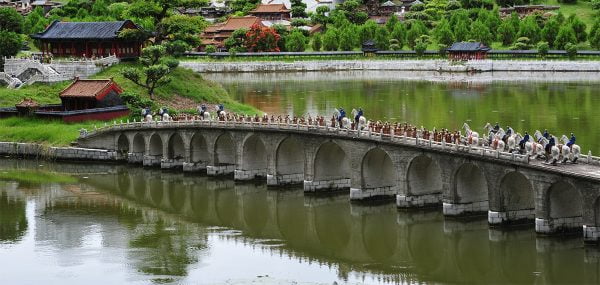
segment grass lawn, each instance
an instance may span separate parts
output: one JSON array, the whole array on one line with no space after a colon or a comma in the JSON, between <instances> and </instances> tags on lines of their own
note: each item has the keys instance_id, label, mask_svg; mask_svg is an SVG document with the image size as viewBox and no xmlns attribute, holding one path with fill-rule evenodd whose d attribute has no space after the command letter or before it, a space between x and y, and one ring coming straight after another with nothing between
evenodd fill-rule
<instances>
[{"instance_id":1,"label":"grass lawn","mask_svg":"<svg viewBox=\"0 0 600 285\"><path fill-rule=\"evenodd\" d=\"M556 0L544 0L539 3L541 4L559 6L560 6L559 12L560 11L567 17L572 14L576 14L587 26L588 30L592 27L597 12L592 9L591 2L587 2L585 1L579 0L575 3L571 4L564 3L560 3Z\"/></svg>"},{"instance_id":2,"label":"grass lawn","mask_svg":"<svg viewBox=\"0 0 600 285\"><path fill-rule=\"evenodd\" d=\"M52 183L72 183L77 182L76 178L66 175L59 174L51 172L36 170L0 170L0 180L11 181L15 181L23 183L33 184Z\"/></svg>"},{"instance_id":3,"label":"grass lawn","mask_svg":"<svg viewBox=\"0 0 600 285\"><path fill-rule=\"evenodd\" d=\"M155 93L158 106L169 106L171 110L177 109L182 110L193 110L201 102L212 104L223 103L230 112L253 114L260 113L257 109L240 103L232 99L220 84L203 79L201 75L188 69L178 68L171 75L172 81L168 84L157 89ZM47 145L67 145L78 137L80 128L92 130L94 125L101 126L104 122L65 123L57 120L44 120L31 118L13 117L5 119L0 119L0 141L27 142L35 142ZM13 106L24 98L29 97L43 104L60 103L58 93L71 83L69 82L63 82L52 84L35 84L14 90L0 87L0 106ZM120 73L122 68L136 66L132 63L123 63L111 67L97 74L94 78L112 78L127 92L131 92L147 96L145 90L126 79ZM131 110L137 114L138 110Z\"/></svg>"}]
</instances>

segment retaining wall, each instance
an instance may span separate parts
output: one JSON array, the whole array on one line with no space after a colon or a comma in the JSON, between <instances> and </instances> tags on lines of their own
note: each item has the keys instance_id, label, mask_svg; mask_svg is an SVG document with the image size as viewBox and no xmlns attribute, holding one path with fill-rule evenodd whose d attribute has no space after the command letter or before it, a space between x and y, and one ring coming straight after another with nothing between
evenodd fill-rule
<instances>
[{"instance_id":1,"label":"retaining wall","mask_svg":"<svg viewBox=\"0 0 600 285\"><path fill-rule=\"evenodd\" d=\"M518 60L477 60L462 62L454 62L446 60L322 60L322 61L270 62L263 61L219 62L202 62L182 61L179 66L191 69L197 72L215 73L238 72L295 72L318 71L365 70L424 71L457 72L480 72L503 71L518 71L537 72L541 71L572 72L600 72L600 61L564 61L534 60L530 61Z\"/></svg>"},{"instance_id":2,"label":"retaining wall","mask_svg":"<svg viewBox=\"0 0 600 285\"><path fill-rule=\"evenodd\" d=\"M0 154L5 155L19 157L36 157L48 159L65 160L84 160L107 161L113 161L117 159L117 153L113 151L97 149L66 147L46 147L42 145L33 143L0 142Z\"/></svg>"}]
</instances>

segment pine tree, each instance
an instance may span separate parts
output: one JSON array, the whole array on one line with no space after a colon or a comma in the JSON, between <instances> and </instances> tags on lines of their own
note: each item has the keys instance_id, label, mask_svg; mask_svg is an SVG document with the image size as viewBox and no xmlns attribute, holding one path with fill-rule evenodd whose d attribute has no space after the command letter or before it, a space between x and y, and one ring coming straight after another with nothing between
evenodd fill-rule
<instances>
[{"instance_id":1,"label":"pine tree","mask_svg":"<svg viewBox=\"0 0 600 285\"><path fill-rule=\"evenodd\" d=\"M414 49L416 40L423 35L427 35L427 29L422 21L418 20L417 20L412 23L410 28L407 33L407 40L408 44L411 49Z\"/></svg>"},{"instance_id":2,"label":"pine tree","mask_svg":"<svg viewBox=\"0 0 600 285\"><path fill-rule=\"evenodd\" d=\"M566 45L570 43L576 43L577 39L575 33L570 25L566 24L567 25L562 25L559 31L555 41L554 46L559 49L565 49Z\"/></svg>"},{"instance_id":3,"label":"pine tree","mask_svg":"<svg viewBox=\"0 0 600 285\"><path fill-rule=\"evenodd\" d=\"M503 45L507 46L511 44L515 41L516 33L516 31L510 20L504 20L498 29L498 40L500 40L501 41Z\"/></svg>"},{"instance_id":4,"label":"pine tree","mask_svg":"<svg viewBox=\"0 0 600 285\"><path fill-rule=\"evenodd\" d=\"M391 34L391 38L397 40L397 45L398 43L400 50L405 44L406 46L406 38L407 32L406 27L402 22L398 22L394 27Z\"/></svg>"}]
</instances>

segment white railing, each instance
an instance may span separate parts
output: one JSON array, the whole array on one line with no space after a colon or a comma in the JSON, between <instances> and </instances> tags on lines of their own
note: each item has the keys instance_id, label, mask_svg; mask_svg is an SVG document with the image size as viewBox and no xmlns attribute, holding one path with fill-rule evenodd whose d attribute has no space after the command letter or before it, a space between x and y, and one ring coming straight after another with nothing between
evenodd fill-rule
<instances>
[{"instance_id":1,"label":"white railing","mask_svg":"<svg viewBox=\"0 0 600 285\"><path fill-rule=\"evenodd\" d=\"M382 132L362 131L312 124L313 125L297 123L270 121L266 122L234 121L213 121L191 120L171 121L133 122L127 121L114 122L111 124L105 123L105 125L100 127L95 126L93 131L82 134L82 138L93 136L112 131L133 130L147 128L168 128L191 127L209 127L225 128L241 130L253 130L257 129L274 130L286 130L316 134L331 135L354 138L358 138L376 141L386 141L400 145L409 146L414 146L425 149L438 150L448 152L457 152L484 157L520 163L529 164L530 160L529 155L525 155L496 150L486 147L467 145L412 137L401 134L385 134ZM580 154L579 158L579 162L594 165L600 165L600 157Z\"/></svg>"}]
</instances>

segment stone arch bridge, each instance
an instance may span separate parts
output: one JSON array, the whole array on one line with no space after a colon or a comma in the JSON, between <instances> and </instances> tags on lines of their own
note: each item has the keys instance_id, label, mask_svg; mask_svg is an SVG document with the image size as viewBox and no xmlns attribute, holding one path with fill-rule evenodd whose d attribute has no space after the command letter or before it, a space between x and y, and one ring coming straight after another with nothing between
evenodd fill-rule
<instances>
[{"instance_id":1,"label":"stone arch bridge","mask_svg":"<svg viewBox=\"0 0 600 285\"><path fill-rule=\"evenodd\" d=\"M502 225L534 221L536 232L543 234L582 231L586 241L595 242L600 241L600 158L582 156L578 165L548 166L524 156L483 148L436 142L399 135L389 135L296 124L239 122L177 121L175 122L127 123L113 124L83 135L77 140L80 147L114 150L120 160L168 169L177 168L192 172L206 171L209 176L232 175L235 180L266 179L268 185L303 184L304 192L318 192L350 190L350 200L395 198L399 208L425 207L442 205L444 216L457 216L487 213L490 225Z\"/></svg>"}]
</instances>

